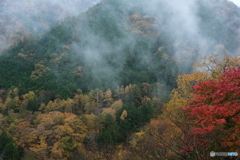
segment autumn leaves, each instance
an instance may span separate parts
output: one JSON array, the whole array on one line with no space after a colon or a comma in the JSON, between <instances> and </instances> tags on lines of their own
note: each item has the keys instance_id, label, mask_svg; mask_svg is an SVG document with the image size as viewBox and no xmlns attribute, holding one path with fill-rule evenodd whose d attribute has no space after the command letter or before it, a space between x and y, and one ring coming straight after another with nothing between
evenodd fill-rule
<instances>
[{"instance_id":1,"label":"autumn leaves","mask_svg":"<svg viewBox=\"0 0 240 160\"><path fill-rule=\"evenodd\" d=\"M212 150L219 151L227 150L228 151L238 151L240 139L239 135L240 105L239 97L240 95L240 69L238 66L240 62L239 55L235 57L232 57L228 55L216 55L205 57L194 65L202 70L187 75L179 76L178 80L178 88L173 90L173 97L166 106L166 110L170 113L174 113L178 108L183 110L184 115L186 115L190 125L188 130L182 130L183 140L186 142L182 150L185 154L201 159L201 157L208 157L208 151ZM173 123L179 122L183 117L173 116Z\"/></svg>"},{"instance_id":2,"label":"autumn leaves","mask_svg":"<svg viewBox=\"0 0 240 160\"><path fill-rule=\"evenodd\" d=\"M197 62L195 63L196 71L190 74L180 75L177 80L178 87L172 91L172 97L170 101L164 105L162 114L158 114L158 117L152 119L150 123L144 126L140 132L133 134L130 142L131 146L126 150L119 151L122 154L130 159L138 159L142 158L147 159L188 159L210 159L210 151L235 151L239 152L240 140L240 120L240 99L239 101L240 93L240 70L239 66L240 62L239 56L232 57L228 55L216 55L205 57Z\"/></svg>"}]
</instances>

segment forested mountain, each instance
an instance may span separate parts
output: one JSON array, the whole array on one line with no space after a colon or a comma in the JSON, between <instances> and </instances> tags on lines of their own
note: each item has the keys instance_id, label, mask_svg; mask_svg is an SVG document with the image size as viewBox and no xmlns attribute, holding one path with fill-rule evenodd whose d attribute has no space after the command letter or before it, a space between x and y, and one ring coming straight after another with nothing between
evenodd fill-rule
<instances>
[{"instance_id":1,"label":"forested mountain","mask_svg":"<svg viewBox=\"0 0 240 160\"><path fill-rule=\"evenodd\" d=\"M5 0L1 0L0 5L0 11L1 9L0 18L0 31L1 29L0 36L0 53L5 49L11 45L24 39L24 37L34 36L38 36L42 34L55 24L60 22L64 20L65 18L70 16L77 15L82 12L86 11L90 7L91 7L101 1L99 0L83 0L79 1L75 0L66 0L68 1L62 0L58 1L54 0L50 2L46 0L21 0L17 1Z\"/></svg>"},{"instance_id":2,"label":"forested mountain","mask_svg":"<svg viewBox=\"0 0 240 160\"><path fill-rule=\"evenodd\" d=\"M238 54L240 50L240 9L231 2L224 0L194 0L190 1L178 0L169 1L163 0L143 0L137 3L132 0L104 0L78 15L68 17L62 22L55 25L40 37L28 36L4 51L0 58L0 122L1 126L0 147L0 156L6 159L102 159L174 159L208 159L210 150L219 151L239 151L239 97L239 66L240 60ZM49 15L45 22L54 24L60 18L54 8ZM25 5L36 4L27 0ZM33 14L28 11L30 17L40 14ZM44 19L45 14L41 14L39 19ZM54 2L47 7L53 7L56 3ZM223 93L223 87L229 88ZM18 21L28 25L28 22ZM39 2L39 6L46 3Z\"/></svg>"}]
</instances>

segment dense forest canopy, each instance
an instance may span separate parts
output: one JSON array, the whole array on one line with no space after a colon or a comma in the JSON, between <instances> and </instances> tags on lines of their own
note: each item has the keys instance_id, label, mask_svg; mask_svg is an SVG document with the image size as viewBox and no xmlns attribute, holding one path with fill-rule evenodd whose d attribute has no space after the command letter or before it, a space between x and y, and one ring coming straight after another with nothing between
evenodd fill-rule
<instances>
[{"instance_id":1,"label":"dense forest canopy","mask_svg":"<svg viewBox=\"0 0 240 160\"><path fill-rule=\"evenodd\" d=\"M12 40L16 43L3 51L0 59L0 157L7 159L37 159L41 160L50 159L114 159L187 159L210 159L210 150L219 151L239 151L240 142L239 122L240 110L239 91L240 9L231 2L224 0L193 0L189 1L179 0L168 1L164 0L143 0L137 3L132 0L104 0L80 14L68 13L68 7L80 4L73 0L60 3L53 1L48 7L55 9L45 8L45 2L39 2L40 8L28 17L14 17L26 28L17 33L12 29L12 33L20 38ZM39 15L42 23L34 23L38 28L36 37L29 27L32 21L27 21L33 15ZM60 23L60 10L64 11L63 15L71 14ZM24 1L25 6L33 6L39 3ZM15 24L10 22L1 28L11 26L16 30ZM87 6L99 1L83 1ZM46 31L45 23L53 25ZM53 12L41 15L42 10ZM27 28L30 34L24 34ZM1 4L8 5L7 1ZM65 8L60 4L66 4ZM227 90L223 91L226 86Z\"/></svg>"}]
</instances>

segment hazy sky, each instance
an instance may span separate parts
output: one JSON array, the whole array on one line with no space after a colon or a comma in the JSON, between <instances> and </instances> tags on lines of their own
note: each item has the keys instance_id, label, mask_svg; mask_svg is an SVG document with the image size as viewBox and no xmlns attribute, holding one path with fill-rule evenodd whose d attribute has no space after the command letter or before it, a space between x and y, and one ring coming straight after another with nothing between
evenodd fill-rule
<instances>
[{"instance_id":1,"label":"hazy sky","mask_svg":"<svg viewBox=\"0 0 240 160\"><path fill-rule=\"evenodd\" d=\"M240 7L240 0L230 0L233 2Z\"/></svg>"}]
</instances>

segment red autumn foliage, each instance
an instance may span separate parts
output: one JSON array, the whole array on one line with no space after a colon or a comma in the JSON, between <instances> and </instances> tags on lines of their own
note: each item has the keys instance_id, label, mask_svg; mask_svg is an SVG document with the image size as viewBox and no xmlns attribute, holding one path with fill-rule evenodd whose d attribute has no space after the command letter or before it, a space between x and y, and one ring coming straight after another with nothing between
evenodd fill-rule
<instances>
[{"instance_id":1,"label":"red autumn foliage","mask_svg":"<svg viewBox=\"0 0 240 160\"><path fill-rule=\"evenodd\" d=\"M205 81L193 86L195 96L193 100L189 104L189 105L184 107L184 111L188 114L190 119L193 120L192 128L186 138L193 137L197 140L196 146L201 145L206 145L206 139L208 147L211 147L214 137L218 144L223 148L226 147L229 149L237 151L240 147L240 111L240 67L237 68L227 69L222 75L218 81ZM217 138L213 135L219 135L220 132L222 136Z\"/></svg>"}]
</instances>

